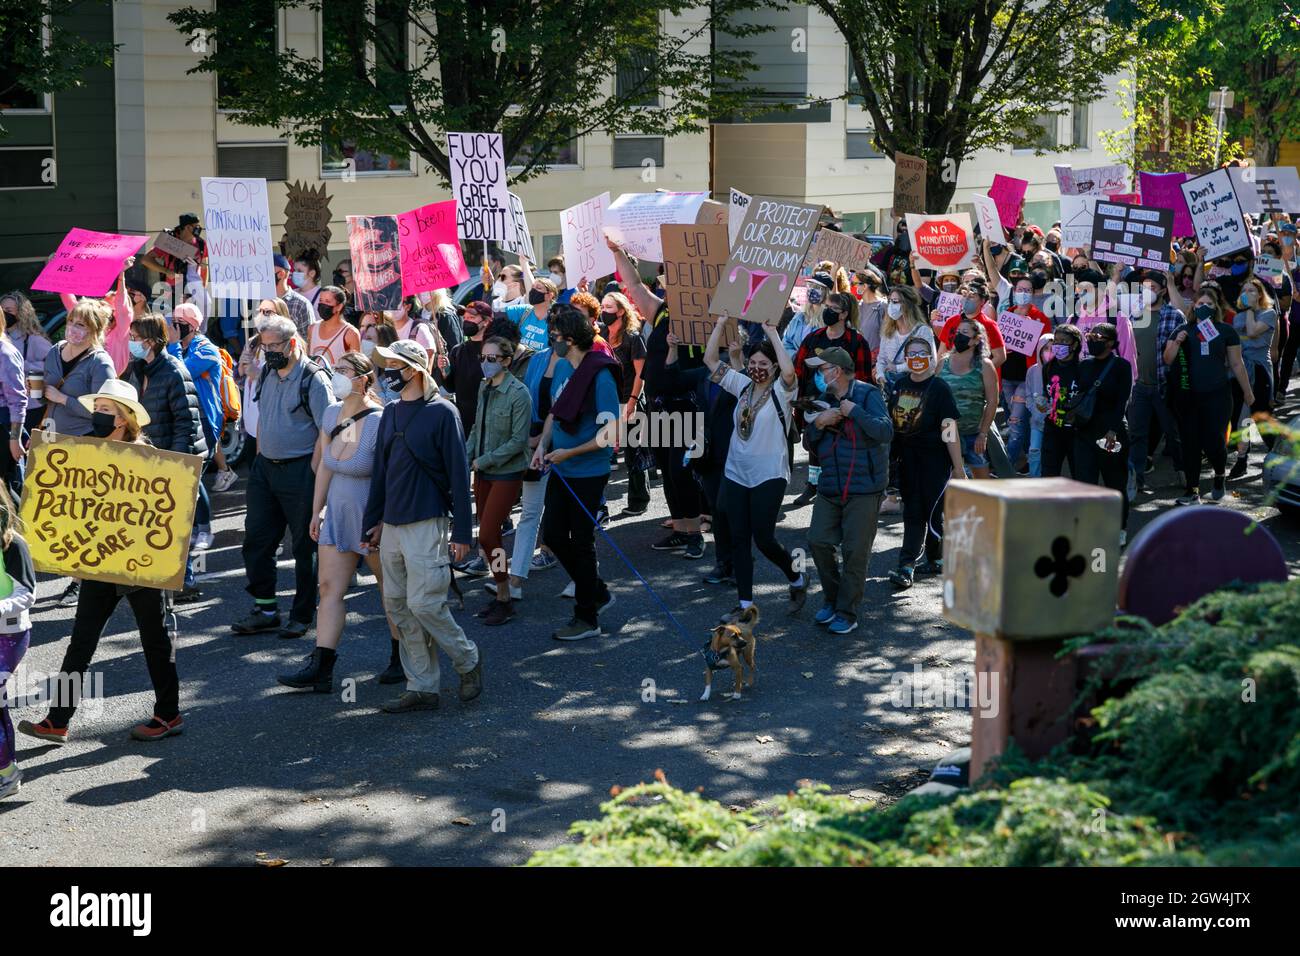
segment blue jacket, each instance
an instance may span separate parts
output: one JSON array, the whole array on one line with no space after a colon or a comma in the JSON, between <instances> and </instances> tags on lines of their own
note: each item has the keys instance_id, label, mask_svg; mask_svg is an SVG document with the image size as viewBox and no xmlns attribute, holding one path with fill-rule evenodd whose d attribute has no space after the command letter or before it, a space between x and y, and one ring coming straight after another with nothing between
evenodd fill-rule
<instances>
[{"instance_id":1,"label":"blue jacket","mask_svg":"<svg viewBox=\"0 0 1300 956\"><path fill-rule=\"evenodd\" d=\"M833 430L824 431L811 423L806 426L805 436L808 446L816 450L821 469L817 492L839 500L847 495L875 494L884 491L888 480L889 446L893 436L893 425L880 390L876 386L855 380L847 396L855 407L851 417Z\"/></svg>"},{"instance_id":2,"label":"blue jacket","mask_svg":"<svg viewBox=\"0 0 1300 956\"><path fill-rule=\"evenodd\" d=\"M172 343L167 347L170 353L183 361L189 373L198 396L198 401L206 436L221 437L224 425L224 412L220 395L220 384L224 371L217 347L203 334L195 333L188 348L183 351L179 342Z\"/></svg>"}]
</instances>

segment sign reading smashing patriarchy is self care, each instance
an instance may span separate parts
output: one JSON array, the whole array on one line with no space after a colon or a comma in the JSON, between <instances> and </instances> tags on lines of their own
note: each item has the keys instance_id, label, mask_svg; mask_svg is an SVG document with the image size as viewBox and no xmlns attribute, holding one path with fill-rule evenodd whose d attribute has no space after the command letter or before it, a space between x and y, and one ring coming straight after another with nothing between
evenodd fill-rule
<instances>
[{"instance_id":1,"label":"sign reading smashing patriarchy is self care","mask_svg":"<svg viewBox=\"0 0 1300 956\"><path fill-rule=\"evenodd\" d=\"M757 321L775 321L780 317L790 296L792 287L818 227L823 206L790 202L771 197L754 196L750 203L710 304L709 313Z\"/></svg>"}]
</instances>

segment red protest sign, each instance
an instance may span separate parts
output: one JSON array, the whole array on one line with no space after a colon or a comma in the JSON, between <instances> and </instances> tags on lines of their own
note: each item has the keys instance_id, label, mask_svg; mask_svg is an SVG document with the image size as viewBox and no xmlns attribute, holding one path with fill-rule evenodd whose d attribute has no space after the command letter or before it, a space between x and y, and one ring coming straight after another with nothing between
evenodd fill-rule
<instances>
[{"instance_id":1,"label":"red protest sign","mask_svg":"<svg viewBox=\"0 0 1300 956\"><path fill-rule=\"evenodd\" d=\"M910 214L906 217L913 250L919 259L918 265L923 268L962 268L972 263L972 231L969 214L957 214L925 216Z\"/></svg>"}]
</instances>

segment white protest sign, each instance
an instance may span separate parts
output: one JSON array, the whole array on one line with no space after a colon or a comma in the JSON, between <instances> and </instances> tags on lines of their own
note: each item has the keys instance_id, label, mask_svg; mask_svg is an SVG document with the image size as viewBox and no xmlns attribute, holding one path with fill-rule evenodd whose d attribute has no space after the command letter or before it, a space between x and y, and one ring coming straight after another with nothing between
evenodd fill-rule
<instances>
[{"instance_id":1,"label":"white protest sign","mask_svg":"<svg viewBox=\"0 0 1300 956\"><path fill-rule=\"evenodd\" d=\"M1197 239L1204 250L1206 260L1212 260L1242 249L1251 249L1251 242L1231 179L1226 169L1218 169L1204 175L1187 181L1180 186L1195 228Z\"/></svg>"},{"instance_id":2,"label":"white protest sign","mask_svg":"<svg viewBox=\"0 0 1300 956\"><path fill-rule=\"evenodd\" d=\"M936 310L942 317L950 317L956 315L963 310L963 296L959 293L940 292L936 304Z\"/></svg>"},{"instance_id":3,"label":"white protest sign","mask_svg":"<svg viewBox=\"0 0 1300 956\"><path fill-rule=\"evenodd\" d=\"M917 257L918 268L941 269L961 269L972 265L974 247L970 217L965 213L958 213L934 215L920 215L909 213L905 216L912 247Z\"/></svg>"},{"instance_id":4,"label":"white protest sign","mask_svg":"<svg viewBox=\"0 0 1300 956\"><path fill-rule=\"evenodd\" d=\"M602 227L605 213L610 204L610 193L606 192L566 209L561 213L562 244L564 253L566 280L575 288L582 279L594 280L613 273L616 269L613 255L606 243Z\"/></svg>"},{"instance_id":5,"label":"white protest sign","mask_svg":"<svg viewBox=\"0 0 1300 956\"><path fill-rule=\"evenodd\" d=\"M1054 170L1058 183L1059 191L1062 196L1069 196L1078 194L1074 179L1073 167L1069 164L1055 164Z\"/></svg>"},{"instance_id":6,"label":"white protest sign","mask_svg":"<svg viewBox=\"0 0 1300 956\"><path fill-rule=\"evenodd\" d=\"M502 240L502 244L506 250L521 256L531 262L536 262L531 236L522 200L515 193L508 193L510 217L508 235Z\"/></svg>"},{"instance_id":7,"label":"white protest sign","mask_svg":"<svg viewBox=\"0 0 1300 956\"><path fill-rule=\"evenodd\" d=\"M274 298L276 294L267 186L265 179L247 179L216 177L201 177L204 211L204 230L209 259L209 278L214 298L248 299Z\"/></svg>"},{"instance_id":8,"label":"white protest sign","mask_svg":"<svg viewBox=\"0 0 1300 956\"><path fill-rule=\"evenodd\" d=\"M728 218L729 245L734 247L736 243L744 216L750 205L752 197L734 188L730 188L730 196Z\"/></svg>"},{"instance_id":9,"label":"white protest sign","mask_svg":"<svg viewBox=\"0 0 1300 956\"><path fill-rule=\"evenodd\" d=\"M1021 316L1012 311L1005 311L999 314L997 322L1007 348L1018 353L1028 356L1033 355L1038 341L1043 333L1044 326L1042 322L1027 316Z\"/></svg>"},{"instance_id":10,"label":"white protest sign","mask_svg":"<svg viewBox=\"0 0 1300 956\"><path fill-rule=\"evenodd\" d=\"M695 224L701 206L708 197L707 192L654 192L650 193L623 193L605 209L603 222L605 231L632 255L641 260L663 262L660 226L666 224Z\"/></svg>"},{"instance_id":11,"label":"white protest sign","mask_svg":"<svg viewBox=\"0 0 1300 956\"><path fill-rule=\"evenodd\" d=\"M1197 323L1198 331L1203 341L1207 343L1218 337L1219 334L1212 320L1207 319Z\"/></svg>"},{"instance_id":12,"label":"white protest sign","mask_svg":"<svg viewBox=\"0 0 1300 956\"><path fill-rule=\"evenodd\" d=\"M510 231L510 209L502 135L498 133L479 133L447 132L447 147L453 196L457 204L458 233L464 239L506 241Z\"/></svg>"},{"instance_id":13,"label":"white protest sign","mask_svg":"<svg viewBox=\"0 0 1300 956\"><path fill-rule=\"evenodd\" d=\"M1251 215L1264 216L1275 214L1300 213L1300 178L1295 167L1233 167L1228 170L1243 211Z\"/></svg>"},{"instance_id":14,"label":"white protest sign","mask_svg":"<svg viewBox=\"0 0 1300 956\"><path fill-rule=\"evenodd\" d=\"M987 195L976 194L971 197L982 238L994 244L1005 244L1006 237L998 211L996 201Z\"/></svg>"},{"instance_id":15,"label":"white protest sign","mask_svg":"<svg viewBox=\"0 0 1300 956\"><path fill-rule=\"evenodd\" d=\"M1123 165L1104 166L1072 170L1072 182L1076 195L1086 195L1108 197L1115 194L1123 194L1131 192L1127 167Z\"/></svg>"},{"instance_id":16,"label":"white protest sign","mask_svg":"<svg viewBox=\"0 0 1300 956\"><path fill-rule=\"evenodd\" d=\"M1255 258L1253 270L1256 276L1276 284L1285 271L1285 264L1283 260L1275 256L1260 255Z\"/></svg>"},{"instance_id":17,"label":"white protest sign","mask_svg":"<svg viewBox=\"0 0 1300 956\"><path fill-rule=\"evenodd\" d=\"M1086 246L1092 244L1093 224L1098 196L1069 195L1063 194L1060 201L1060 216L1063 248L1074 248Z\"/></svg>"}]
</instances>

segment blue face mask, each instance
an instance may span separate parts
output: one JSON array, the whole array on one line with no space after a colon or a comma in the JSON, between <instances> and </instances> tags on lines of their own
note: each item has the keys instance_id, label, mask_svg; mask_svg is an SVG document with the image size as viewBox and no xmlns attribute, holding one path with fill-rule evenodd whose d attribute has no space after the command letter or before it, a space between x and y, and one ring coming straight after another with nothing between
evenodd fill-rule
<instances>
[{"instance_id":1,"label":"blue face mask","mask_svg":"<svg viewBox=\"0 0 1300 956\"><path fill-rule=\"evenodd\" d=\"M128 348L132 357L138 359L144 359L147 353L147 349L144 343L139 341L130 340L128 343Z\"/></svg>"},{"instance_id":2,"label":"blue face mask","mask_svg":"<svg viewBox=\"0 0 1300 956\"><path fill-rule=\"evenodd\" d=\"M1233 263L1230 270L1231 276L1238 277L1246 275L1248 268L1248 263Z\"/></svg>"},{"instance_id":3,"label":"blue face mask","mask_svg":"<svg viewBox=\"0 0 1300 956\"><path fill-rule=\"evenodd\" d=\"M807 295L807 301L811 304L819 304L823 301L825 294L823 290L820 286L810 286Z\"/></svg>"},{"instance_id":4,"label":"blue face mask","mask_svg":"<svg viewBox=\"0 0 1300 956\"><path fill-rule=\"evenodd\" d=\"M1031 303L1033 297L1031 293L1019 292L1013 293L1013 303L1017 306L1027 305Z\"/></svg>"}]
</instances>

